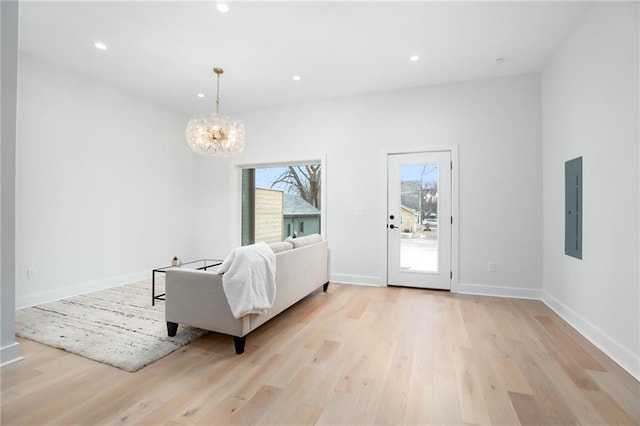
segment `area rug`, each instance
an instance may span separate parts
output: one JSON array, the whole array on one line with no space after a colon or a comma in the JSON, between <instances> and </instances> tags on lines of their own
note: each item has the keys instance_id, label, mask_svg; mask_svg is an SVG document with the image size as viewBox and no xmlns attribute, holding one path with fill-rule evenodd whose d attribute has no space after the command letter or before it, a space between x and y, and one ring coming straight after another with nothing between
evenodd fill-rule
<instances>
[{"instance_id":1,"label":"area rug","mask_svg":"<svg viewBox=\"0 0 640 426\"><path fill-rule=\"evenodd\" d=\"M176 337L168 337L164 315L164 301L156 301L155 306L151 306L151 284L148 280L101 291L19 310L16 311L16 335L50 346L62 349L102 363L108 364L130 372L134 372L152 363L206 333L204 330L181 326ZM156 288L162 293L164 289L162 284Z\"/></svg>"}]
</instances>

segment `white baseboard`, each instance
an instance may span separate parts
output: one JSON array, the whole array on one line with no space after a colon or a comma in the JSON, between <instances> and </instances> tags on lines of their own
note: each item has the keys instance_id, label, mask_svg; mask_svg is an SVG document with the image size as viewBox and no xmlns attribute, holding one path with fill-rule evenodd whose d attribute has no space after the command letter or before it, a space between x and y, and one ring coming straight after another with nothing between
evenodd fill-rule
<instances>
[{"instance_id":1,"label":"white baseboard","mask_svg":"<svg viewBox=\"0 0 640 426\"><path fill-rule=\"evenodd\" d=\"M368 286L381 287L386 287L386 282L379 277L369 276L354 275L344 274L331 274L330 279L332 283L341 284L352 284Z\"/></svg>"},{"instance_id":2,"label":"white baseboard","mask_svg":"<svg viewBox=\"0 0 640 426\"><path fill-rule=\"evenodd\" d=\"M16 298L16 309L20 309L41 304L59 300L66 298L101 290L120 285L128 284L150 278L150 271L146 270L143 272L139 272L95 281L87 282L75 285L56 289L49 291L36 293ZM151 286L149 289L151 297Z\"/></svg>"},{"instance_id":3,"label":"white baseboard","mask_svg":"<svg viewBox=\"0 0 640 426\"><path fill-rule=\"evenodd\" d=\"M537 289L513 287L482 285L465 283L459 283L457 287L457 293L476 295L499 297L504 297L539 300L541 296L541 290Z\"/></svg>"},{"instance_id":4,"label":"white baseboard","mask_svg":"<svg viewBox=\"0 0 640 426\"><path fill-rule=\"evenodd\" d=\"M549 293L543 290L541 301L573 327L583 336L597 347L636 379L640 381L640 357L613 339L603 331L560 301Z\"/></svg>"},{"instance_id":5,"label":"white baseboard","mask_svg":"<svg viewBox=\"0 0 640 426\"><path fill-rule=\"evenodd\" d=\"M11 344L0 348L0 368L13 363L24 359L20 356L19 343L15 342Z\"/></svg>"}]
</instances>

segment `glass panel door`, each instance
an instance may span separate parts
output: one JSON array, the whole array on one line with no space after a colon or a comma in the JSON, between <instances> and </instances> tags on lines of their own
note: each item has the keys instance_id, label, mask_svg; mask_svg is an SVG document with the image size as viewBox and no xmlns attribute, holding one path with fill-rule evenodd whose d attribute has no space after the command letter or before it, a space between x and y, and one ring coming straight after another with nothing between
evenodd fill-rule
<instances>
[{"instance_id":1,"label":"glass panel door","mask_svg":"<svg viewBox=\"0 0 640 426\"><path fill-rule=\"evenodd\" d=\"M450 151L389 155L388 169L388 284L429 288L450 289L450 266L451 228L450 224L451 206L451 193Z\"/></svg>"}]
</instances>

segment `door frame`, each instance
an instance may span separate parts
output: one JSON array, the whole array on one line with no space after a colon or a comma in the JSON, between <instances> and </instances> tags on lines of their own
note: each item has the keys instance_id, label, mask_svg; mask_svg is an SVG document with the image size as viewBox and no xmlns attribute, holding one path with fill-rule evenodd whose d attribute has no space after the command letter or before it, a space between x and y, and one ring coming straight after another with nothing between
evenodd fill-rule
<instances>
[{"instance_id":1,"label":"door frame","mask_svg":"<svg viewBox=\"0 0 640 426\"><path fill-rule=\"evenodd\" d=\"M458 145L424 145L419 147L409 148L402 150L384 150L380 157L380 163L385 171L380 178L380 187L384 189L381 193L386 194L381 199L380 217L378 227L381 234L385 233L381 241L385 241L384 247L381 248L381 259L384 259L382 268L385 281L384 286L388 288L388 241L387 218L388 186L388 156L396 154L413 154L443 151L450 151L452 165L451 178L451 214L453 218L453 223L451 226L451 269L452 273L451 284L451 293L457 293L459 288L459 172Z\"/></svg>"}]
</instances>

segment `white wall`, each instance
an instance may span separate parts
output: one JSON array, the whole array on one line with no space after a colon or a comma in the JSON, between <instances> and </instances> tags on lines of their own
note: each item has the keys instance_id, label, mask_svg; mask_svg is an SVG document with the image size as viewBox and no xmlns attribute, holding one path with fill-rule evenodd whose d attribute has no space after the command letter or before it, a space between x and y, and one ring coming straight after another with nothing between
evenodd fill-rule
<instances>
[{"instance_id":1,"label":"white wall","mask_svg":"<svg viewBox=\"0 0 640 426\"><path fill-rule=\"evenodd\" d=\"M19 345L16 343L14 334L15 328L15 219L16 145L16 113L18 46L18 38L19 5L18 1L3 1L0 5L0 25L1 39L0 72L1 114L0 118L1 150L0 224L0 366L20 359Z\"/></svg>"},{"instance_id":2,"label":"white wall","mask_svg":"<svg viewBox=\"0 0 640 426\"><path fill-rule=\"evenodd\" d=\"M184 133L187 117L78 74L22 53L19 64L17 147L16 294L18 307L29 305L144 278L150 278L151 268L168 264L175 254L188 259L196 254L194 239L194 207L197 160L185 142ZM35 279L27 279L27 268L36 269Z\"/></svg>"},{"instance_id":3,"label":"white wall","mask_svg":"<svg viewBox=\"0 0 640 426\"><path fill-rule=\"evenodd\" d=\"M544 223L543 296L545 301L580 331L636 377L640 377L640 283L638 265L640 261L639 240L639 100L639 44L638 3L609 3L595 5L543 72L543 181ZM583 156L583 260L578 260L564 255L564 161Z\"/></svg>"},{"instance_id":4,"label":"white wall","mask_svg":"<svg viewBox=\"0 0 640 426\"><path fill-rule=\"evenodd\" d=\"M232 243L223 236L233 232L239 235L239 222L230 214L238 202L239 190L219 184L226 176L224 170L233 170L232 164L263 163L322 158L326 153L326 233L332 252L332 280L386 286L386 153L406 150L427 149L431 146L459 146L460 218L460 267L460 291L530 297L538 297L541 286L541 133L540 84L538 75L519 76L375 94L252 112L238 116L247 127L247 148L244 155L230 159L213 159L205 163L203 173L211 175L201 192L200 222L209 224L212 238L207 249L214 253L227 253ZM487 272L487 261L496 262L496 272ZM356 209L364 209L365 216L356 216Z\"/></svg>"}]
</instances>

